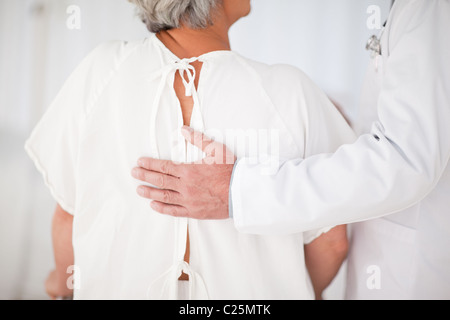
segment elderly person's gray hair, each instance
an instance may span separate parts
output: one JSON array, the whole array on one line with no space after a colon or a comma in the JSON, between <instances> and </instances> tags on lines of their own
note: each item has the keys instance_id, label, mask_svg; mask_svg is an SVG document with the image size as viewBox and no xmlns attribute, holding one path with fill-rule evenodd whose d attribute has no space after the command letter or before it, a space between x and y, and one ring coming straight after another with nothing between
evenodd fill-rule
<instances>
[{"instance_id":1,"label":"elderly person's gray hair","mask_svg":"<svg viewBox=\"0 0 450 320\"><path fill-rule=\"evenodd\" d=\"M222 0L128 0L137 6L139 16L147 26L148 30L155 33L174 28L178 28L183 24L191 28L198 29L205 28L212 23L211 15L214 8L222 2Z\"/></svg>"}]
</instances>

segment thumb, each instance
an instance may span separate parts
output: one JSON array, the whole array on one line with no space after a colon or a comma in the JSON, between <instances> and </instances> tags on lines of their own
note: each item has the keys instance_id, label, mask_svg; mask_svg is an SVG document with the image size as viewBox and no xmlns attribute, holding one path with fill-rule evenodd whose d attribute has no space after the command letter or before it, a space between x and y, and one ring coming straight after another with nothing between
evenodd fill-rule
<instances>
[{"instance_id":1,"label":"thumb","mask_svg":"<svg viewBox=\"0 0 450 320\"><path fill-rule=\"evenodd\" d=\"M202 133L195 130L190 127L186 126L182 126L181 133L186 140L188 142L193 145L197 147L209 155L208 153L212 153L211 152L210 148L207 148L215 141L210 138L206 136Z\"/></svg>"}]
</instances>

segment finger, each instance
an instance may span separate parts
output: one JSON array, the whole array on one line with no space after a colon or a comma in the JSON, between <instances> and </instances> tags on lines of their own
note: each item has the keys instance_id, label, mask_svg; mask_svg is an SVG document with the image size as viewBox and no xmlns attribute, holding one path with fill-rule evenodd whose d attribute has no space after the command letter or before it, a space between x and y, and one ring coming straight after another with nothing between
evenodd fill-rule
<instances>
[{"instance_id":1,"label":"finger","mask_svg":"<svg viewBox=\"0 0 450 320\"><path fill-rule=\"evenodd\" d=\"M179 178L169 175L137 167L132 170L132 176L137 179L148 183L161 189L165 189L177 191L177 188L179 184Z\"/></svg>"},{"instance_id":2,"label":"finger","mask_svg":"<svg viewBox=\"0 0 450 320\"><path fill-rule=\"evenodd\" d=\"M195 130L189 127L185 126L183 126L181 130L181 133L186 140L187 141L191 144L197 147L203 151L208 152L210 148L210 145L216 142L202 133Z\"/></svg>"},{"instance_id":3,"label":"finger","mask_svg":"<svg viewBox=\"0 0 450 320\"><path fill-rule=\"evenodd\" d=\"M174 163L174 162L167 160L162 160L150 158L147 158L143 157L138 160L138 165L143 168L151 171L163 173L167 175L170 175L175 177L179 177L179 165Z\"/></svg>"},{"instance_id":4,"label":"finger","mask_svg":"<svg viewBox=\"0 0 450 320\"><path fill-rule=\"evenodd\" d=\"M139 186L137 189L137 193L142 197L160 202L161 202L172 205L179 205L181 202L181 195L177 192L169 190L163 190L150 187L146 186Z\"/></svg>"},{"instance_id":5,"label":"finger","mask_svg":"<svg viewBox=\"0 0 450 320\"><path fill-rule=\"evenodd\" d=\"M152 201L151 204L152 209L159 213L176 217L187 217L189 212L186 208L178 205L172 205L164 203L157 201Z\"/></svg>"}]
</instances>

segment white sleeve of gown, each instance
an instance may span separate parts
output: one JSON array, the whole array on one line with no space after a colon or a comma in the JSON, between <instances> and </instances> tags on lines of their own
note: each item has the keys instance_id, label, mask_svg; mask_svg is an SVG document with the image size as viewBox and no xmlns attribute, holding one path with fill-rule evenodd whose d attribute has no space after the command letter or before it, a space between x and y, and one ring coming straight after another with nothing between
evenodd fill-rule
<instances>
[{"instance_id":1,"label":"white sleeve of gown","mask_svg":"<svg viewBox=\"0 0 450 320\"><path fill-rule=\"evenodd\" d=\"M118 42L99 45L85 58L70 76L50 106L32 132L25 145L25 149L39 171L43 175L44 181L56 201L64 210L73 215L76 210L76 186L78 149L86 113L100 93L102 88L113 65L111 58L120 46Z\"/></svg>"}]
</instances>

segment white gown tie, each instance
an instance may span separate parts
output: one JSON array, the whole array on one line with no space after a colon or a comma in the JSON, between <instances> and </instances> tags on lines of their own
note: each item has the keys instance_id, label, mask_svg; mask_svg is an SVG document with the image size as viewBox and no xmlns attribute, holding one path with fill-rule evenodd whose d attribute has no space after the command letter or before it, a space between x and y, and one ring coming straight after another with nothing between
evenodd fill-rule
<instances>
[{"instance_id":1,"label":"white gown tie","mask_svg":"<svg viewBox=\"0 0 450 320\"><path fill-rule=\"evenodd\" d=\"M150 76L150 80L154 80L160 77L159 85L155 96L151 113L150 126L151 127L150 138L152 157L159 158L160 156L157 140L156 122L161 99L163 93L166 85L173 87L173 83L168 83L169 76L178 71L185 88L185 96L193 96L194 104L194 108L199 105L199 99L197 91L195 87L196 71L191 63L198 60L197 56L196 58L184 59L175 61L169 63L159 71ZM209 298L205 284L201 276L196 272L192 268L187 262L181 260L173 265L149 285L147 292L147 298L159 300L174 300L179 298L178 294L179 278L183 272L189 276L189 300L204 300ZM203 131L203 123L199 123L202 127L197 129Z\"/></svg>"},{"instance_id":2,"label":"white gown tie","mask_svg":"<svg viewBox=\"0 0 450 320\"><path fill-rule=\"evenodd\" d=\"M151 130L150 135L152 155L158 159L160 155L157 143L156 120L163 92L166 85L173 87L173 83L169 84L167 82L169 75L178 71L185 87L185 96L192 96L194 101L194 107L199 105L199 100L197 91L195 87L196 71L194 67L190 63L199 60L195 56L194 58L178 60L168 64L163 68L150 77L151 80L161 77L160 81L153 104L150 122ZM197 129L203 129L202 127Z\"/></svg>"},{"instance_id":3,"label":"white gown tie","mask_svg":"<svg viewBox=\"0 0 450 320\"><path fill-rule=\"evenodd\" d=\"M162 274L154 281L149 285L147 293L147 298L153 300L176 300L179 298L178 291L179 286L178 279L183 272L189 276L189 291L188 300L207 300L209 297L205 284L201 276L196 272L192 268L186 261L181 261L177 264L175 264Z\"/></svg>"}]
</instances>

